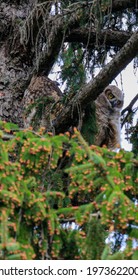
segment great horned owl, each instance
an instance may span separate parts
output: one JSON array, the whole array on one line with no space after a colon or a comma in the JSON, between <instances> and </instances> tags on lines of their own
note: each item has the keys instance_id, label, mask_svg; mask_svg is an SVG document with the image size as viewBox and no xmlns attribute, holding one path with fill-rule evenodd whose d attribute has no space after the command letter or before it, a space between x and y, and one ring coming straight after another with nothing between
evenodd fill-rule
<instances>
[{"instance_id":1,"label":"great horned owl","mask_svg":"<svg viewBox=\"0 0 138 280\"><path fill-rule=\"evenodd\" d=\"M57 104L63 95L56 83L51 80L47 77L43 75L39 76L33 76L29 85L27 89L24 94L24 95L22 102L23 106L23 111L24 127L26 128L30 126L32 126L34 130L35 130L42 126L46 128L47 131L52 129L51 128L51 124L52 120L56 117L57 110L54 110L54 105ZM55 115L51 114L54 112Z\"/></svg>"},{"instance_id":2,"label":"great horned owl","mask_svg":"<svg viewBox=\"0 0 138 280\"><path fill-rule=\"evenodd\" d=\"M97 133L95 136L95 144L99 146L101 146L106 145L108 148L113 149L117 148L120 143L120 114L123 104L124 99L124 95L123 94L119 88L113 85L109 85L98 97L94 103L95 103L96 111L96 115Z\"/></svg>"}]
</instances>

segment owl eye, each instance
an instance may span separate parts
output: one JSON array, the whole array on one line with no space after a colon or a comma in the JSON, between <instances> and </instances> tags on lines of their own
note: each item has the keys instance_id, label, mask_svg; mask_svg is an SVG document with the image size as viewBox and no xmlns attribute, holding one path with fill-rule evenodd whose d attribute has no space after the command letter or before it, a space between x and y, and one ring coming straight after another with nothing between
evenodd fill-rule
<instances>
[{"instance_id":1,"label":"owl eye","mask_svg":"<svg viewBox=\"0 0 138 280\"><path fill-rule=\"evenodd\" d=\"M109 100L112 100L114 97L114 95L113 95L111 90L109 89L108 88L105 92L105 94Z\"/></svg>"},{"instance_id":2,"label":"owl eye","mask_svg":"<svg viewBox=\"0 0 138 280\"><path fill-rule=\"evenodd\" d=\"M119 99L117 102L117 105L121 105L121 101Z\"/></svg>"},{"instance_id":3,"label":"owl eye","mask_svg":"<svg viewBox=\"0 0 138 280\"><path fill-rule=\"evenodd\" d=\"M110 92L108 95L109 100L110 99L113 99L114 97L114 95Z\"/></svg>"}]
</instances>

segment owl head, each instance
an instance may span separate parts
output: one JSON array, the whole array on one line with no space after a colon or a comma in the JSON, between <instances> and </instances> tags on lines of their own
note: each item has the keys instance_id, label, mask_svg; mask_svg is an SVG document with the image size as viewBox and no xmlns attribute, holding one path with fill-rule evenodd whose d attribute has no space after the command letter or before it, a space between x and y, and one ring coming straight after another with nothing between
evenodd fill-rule
<instances>
[{"instance_id":1,"label":"owl head","mask_svg":"<svg viewBox=\"0 0 138 280\"><path fill-rule=\"evenodd\" d=\"M103 93L101 94L104 95L105 99L108 104L108 107L114 111L114 110L118 110L120 111L122 109L124 100L124 96L121 90L117 87L113 85L109 85L111 86L106 87Z\"/></svg>"},{"instance_id":2,"label":"owl head","mask_svg":"<svg viewBox=\"0 0 138 280\"><path fill-rule=\"evenodd\" d=\"M108 111L111 112L116 112L116 111L120 112L123 106L124 98L124 96L121 90L117 87L113 85L108 85L104 90L98 97L95 102L98 107L103 108Z\"/></svg>"}]
</instances>

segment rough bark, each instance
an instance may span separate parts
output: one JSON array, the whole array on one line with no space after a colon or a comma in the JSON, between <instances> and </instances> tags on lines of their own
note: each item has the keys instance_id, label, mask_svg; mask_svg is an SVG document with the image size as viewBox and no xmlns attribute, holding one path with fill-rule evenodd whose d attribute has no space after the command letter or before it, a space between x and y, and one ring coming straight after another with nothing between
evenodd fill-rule
<instances>
[{"instance_id":1,"label":"rough bark","mask_svg":"<svg viewBox=\"0 0 138 280\"><path fill-rule=\"evenodd\" d=\"M60 51L62 43L64 40L64 35L69 26L73 27L79 19L76 11L75 18L72 14L67 21L60 15L51 16L49 12L49 5L47 8L47 3L45 2L44 6L40 7L34 6L31 11L31 3L29 7L25 4L17 6L13 4L10 7L9 3L2 2L0 9L0 16L3 20L0 22L0 36L1 40L0 45L0 55L2 59L0 63L0 78L1 90L4 90L4 94L11 93L14 85L15 85L15 81L19 80L18 87L20 86L19 95L24 93L25 88L29 83L31 78L36 72L39 73L45 72L45 75L48 75ZM37 44L38 36L43 36L43 32L45 32L46 45L43 49L39 50L39 46ZM7 83L2 81L8 79ZM3 30L5 30L6 37L4 34ZM21 23L21 28L19 24L19 23ZM37 48L37 56L36 54L36 50Z\"/></svg>"},{"instance_id":2,"label":"rough bark","mask_svg":"<svg viewBox=\"0 0 138 280\"><path fill-rule=\"evenodd\" d=\"M75 97L70 101L68 105L61 113L54 123L54 126L57 133L65 131L73 122L74 117L78 114L78 107L80 107L83 111L87 105L98 97L98 96L109 83L125 68L138 53L138 32L134 33L131 37L118 53L112 61L107 64L100 72L97 76L81 89Z\"/></svg>"}]
</instances>

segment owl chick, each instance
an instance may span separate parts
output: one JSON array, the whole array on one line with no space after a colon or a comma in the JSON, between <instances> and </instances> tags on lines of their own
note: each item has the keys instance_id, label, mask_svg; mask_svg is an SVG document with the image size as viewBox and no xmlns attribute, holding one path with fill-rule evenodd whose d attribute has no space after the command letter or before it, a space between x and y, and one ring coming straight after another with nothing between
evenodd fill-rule
<instances>
[{"instance_id":1,"label":"owl chick","mask_svg":"<svg viewBox=\"0 0 138 280\"><path fill-rule=\"evenodd\" d=\"M29 85L27 89L24 94L23 101L22 99L23 111L24 127L26 128L30 126L35 130L36 130L42 126L46 128L47 131L52 129L51 128L51 124L53 119L55 118L58 111L56 106L56 110L54 110L54 105L56 105L59 101L63 95L56 83L51 80L47 77L43 75L39 76L33 76Z\"/></svg>"},{"instance_id":2,"label":"owl chick","mask_svg":"<svg viewBox=\"0 0 138 280\"><path fill-rule=\"evenodd\" d=\"M123 106L124 96L120 89L117 87L113 85L109 85L98 97L94 103L95 103L96 111L96 116L97 132L95 136L95 144L99 146L101 146L106 145L109 149L114 149L121 145L120 144L120 113Z\"/></svg>"}]
</instances>

